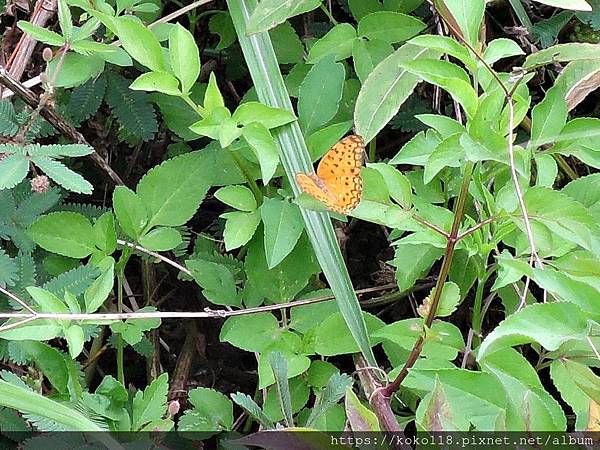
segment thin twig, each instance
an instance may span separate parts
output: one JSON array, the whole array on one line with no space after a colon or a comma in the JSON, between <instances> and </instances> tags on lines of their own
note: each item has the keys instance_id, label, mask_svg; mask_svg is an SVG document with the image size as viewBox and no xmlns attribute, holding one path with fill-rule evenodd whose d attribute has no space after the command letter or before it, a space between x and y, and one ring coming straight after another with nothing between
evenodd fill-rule
<instances>
[{"instance_id":1,"label":"thin twig","mask_svg":"<svg viewBox=\"0 0 600 450\"><path fill-rule=\"evenodd\" d=\"M28 304L12 293L4 288L0 286L0 292L2 293L16 302L32 314L36 314L36 310L35 312Z\"/></svg>"},{"instance_id":2,"label":"thin twig","mask_svg":"<svg viewBox=\"0 0 600 450\"><path fill-rule=\"evenodd\" d=\"M117 238L117 245L125 246L149 255L154 257L168 264L184 273L192 278L193 276L192 272L184 266L160 254L133 243L128 242Z\"/></svg>"},{"instance_id":3,"label":"thin twig","mask_svg":"<svg viewBox=\"0 0 600 450\"><path fill-rule=\"evenodd\" d=\"M28 308L29 313L21 312L0 313L0 318L9 319L17 319L22 318L27 322L40 319L59 320L92 321L107 321L137 319L148 319L152 318L167 319L206 319L225 318L235 316L247 315L314 304L333 299L333 295L328 295L304 299L279 304L269 305L239 310L214 310L207 308L203 311L192 312L178 311L171 312L167 311L108 313L39 313ZM387 286L367 288L355 292L360 295L379 289L389 288L388 284ZM22 321L17 324L15 323L5 325L0 327L0 332L12 328L23 323ZM2 292L11 297L15 295L2 288ZM15 298L20 304L24 303L21 299Z\"/></svg>"},{"instance_id":4,"label":"thin twig","mask_svg":"<svg viewBox=\"0 0 600 450\"><path fill-rule=\"evenodd\" d=\"M53 108L48 105L40 110L40 115L45 119L59 132L72 142L91 146L82 134L78 131L70 124ZM0 84L10 89L30 107L34 109L38 107L40 100L35 94L21 83L10 76L7 70L0 66ZM89 155L93 161L104 171L115 184L120 185L124 184L121 179L104 159L95 151Z\"/></svg>"},{"instance_id":5,"label":"thin twig","mask_svg":"<svg viewBox=\"0 0 600 450\"><path fill-rule=\"evenodd\" d=\"M456 240L460 240L473 233L481 228L497 219L497 217L496 216L492 216L478 223L461 234L460 233Z\"/></svg>"},{"instance_id":6,"label":"thin twig","mask_svg":"<svg viewBox=\"0 0 600 450\"><path fill-rule=\"evenodd\" d=\"M411 214L415 221L416 221L446 238L446 239L449 238L449 233L448 233L442 229L431 223L427 221L418 215L416 214Z\"/></svg>"}]
</instances>

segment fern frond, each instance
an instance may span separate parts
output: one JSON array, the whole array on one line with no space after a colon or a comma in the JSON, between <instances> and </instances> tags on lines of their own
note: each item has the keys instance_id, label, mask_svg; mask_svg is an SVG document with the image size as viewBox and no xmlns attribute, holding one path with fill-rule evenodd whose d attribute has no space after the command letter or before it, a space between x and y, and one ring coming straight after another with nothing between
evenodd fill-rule
<instances>
[{"instance_id":1,"label":"fern frond","mask_svg":"<svg viewBox=\"0 0 600 450\"><path fill-rule=\"evenodd\" d=\"M72 118L78 124L89 118L95 114L99 108L104 98L106 90L107 82L105 76L101 76L95 80L89 80L85 83L73 89L68 102L67 108Z\"/></svg>"},{"instance_id":2,"label":"fern frond","mask_svg":"<svg viewBox=\"0 0 600 450\"><path fill-rule=\"evenodd\" d=\"M100 270L96 267L90 264L77 267L61 274L46 283L41 287L52 292L58 296L63 296L65 291L68 291L76 296L83 294L86 290L100 274Z\"/></svg>"},{"instance_id":3,"label":"fern frond","mask_svg":"<svg viewBox=\"0 0 600 450\"><path fill-rule=\"evenodd\" d=\"M59 202L61 198L61 190L55 187L51 187L46 192L40 193L32 192L29 188L25 195L18 202L16 211L13 217L15 222L25 227L27 227L41 215L47 212Z\"/></svg>"},{"instance_id":4,"label":"fern frond","mask_svg":"<svg viewBox=\"0 0 600 450\"><path fill-rule=\"evenodd\" d=\"M0 286L4 287L9 286L14 286L16 281L18 277L18 268L15 260L5 253L7 252L0 248Z\"/></svg>"},{"instance_id":5,"label":"fern frond","mask_svg":"<svg viewBox=\"0 0 600 450\"><path fill-rule=\"evenodd\" d=\"M151 140L158 129L157 122L153 105L149 101L147 94L141 91L134 91L129 89L130 81L116 74L112 73L108 77L108 83L105 96L106 101L110 107L114 115L122 126L128 131L134 135L145 141Z\"/></svg>"},{"instance_id":6,"label":"fern frond","mask_svg":"<svg viewBox=\"0 0 600 450\"><path fill-rule=\"evenodd\" d=\"M60 206L60 211L65 211L76 212L86 216L89 220L96 219L109 210L108 208L100 207L95 205L87 204L83 204L65 203Z\"/></svg>"},{"instance_id":7,"label":"fern frond","mask_svg":"<svg viewBox=\"0 0 600 450\"><path fill-rule=\"evenodd\" d=\"M0 135L8 137L14 136L18 131L19 127L17 121L16 114L13 106L11 102L7 100L2 100L0 103Z\"/></svg>"}]
</instances>

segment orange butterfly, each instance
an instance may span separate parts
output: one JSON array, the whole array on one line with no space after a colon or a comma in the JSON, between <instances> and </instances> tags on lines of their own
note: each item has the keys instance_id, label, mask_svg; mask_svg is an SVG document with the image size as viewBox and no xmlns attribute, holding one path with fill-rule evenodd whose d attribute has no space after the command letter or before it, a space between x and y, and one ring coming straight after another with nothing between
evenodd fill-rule
<instances>
[{"instance_id":1,"label":"orange butterfly","mask_svg":"<svg viewBox=\"0 0 600 450\"><path fill-rule=\"evenodd\" d=\"M323 157L318 165L316 173L297 173L296 179L302 191L322 202L331 210L346 215L357 206L361 198L363 186L360 172L363 161L365 146L363 138L357 135L349 135L333 146Z\"/></svg>"}]
</instances>

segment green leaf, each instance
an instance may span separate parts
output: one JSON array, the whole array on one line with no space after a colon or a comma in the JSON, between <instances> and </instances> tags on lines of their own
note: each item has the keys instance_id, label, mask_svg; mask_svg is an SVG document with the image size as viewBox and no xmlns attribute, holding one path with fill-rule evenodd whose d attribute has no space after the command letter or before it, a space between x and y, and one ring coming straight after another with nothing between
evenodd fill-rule
<instances>
[{"instance_id":1,"label":"green leaf","mask_svg":"<svg viewBox=\"0 0 600 450\"><path fill-rule=\"evenodd\" d=\"M62 327L52 320L36 320L36 321L18 326L14 328L0 332L0 338L13 341L29 340L34 341L41 341L50 340L58 337L62 330ZM8 320L2 326L17 322L14 320ZM0 404L3 404L1 399Z\"/></svg>"},{"instance_id":2,"label":"green leaf","mask_svg":"<svg viewBox=\"0 0 600 450\"><path fill-rule=\"evenodd\" d=\"M238 210L250 212L256 210L257 206L256 200L251 190L245 186L241 185L228 185L230 186L225 186L217 190L214 194L215 197L222 202Z\"/></svg>"},{"instance_id":3,"label":"green leaf","mask_svg":"<svg viewBox=\"0 0 600 450\"><path fill-rule=\"evenodd\" d=\"M556 144L548 150L549 153L559 153L564 155L575 156L585 163L594 167L600 167L600 158L597 148L597 140L600 135L600 121L596 118L577 118L570 121L565 125L556 139Z\"/></svg>"},{"instance_id":4,"label":"green leaf","mask_svg":"<svg viewBox=\"0 0 600 450\"><path fill-rule=\"evenodd\" d=\"M471 56L466 48L460 44L457 40L447 36L425 34L423 35L417 36L410 40L409 43L420 47L433 49L446 54L455 58L462 62L472 73L476 67L476 61Z\"/></svg>"},{"instance_id":5,"label":"green leaf","mask_svg":"<svg viewBox=\"0 0 600 450\"><path fill-rule=\"evenodd\" d=\"M497 38L488 43L483 55L483 58L485 62L491 65L501 59L509 57L524 55L525 53L517 43L511 39L501 38Z\"/></svg>"},{"instance_id":6,"label":"green leaf","mask_svg":"<svg viewBox=\"0 0 600 450\"><path fill-rule=\"evenodd\" d=\"M576 418L575 430L583 430L588 429L590 401L590 397L585 391L586 388L597 392L600 388L600 381L597 375L587 366L575 360L568 358L558 358L550 363L550 375L553 382L560 394L562 398L572 409L577 417Z\"/></svg>"},{"instance_id":7,"label":"green leaf","mask_svg":"<svg viewBox=\"0 0 600 450\"><path fill-rule=\"evenodd\" d=\"M158 128L153 106L149 102L147 94L141 91L134 91L129 89L130 81L114 73L110 73L108 77L108 83L105 98L113 113L120 123L128 132L145 141L152 139Z\"/></svg>"},{"instance_id":8,"label":"green leaf","mask_svg":"<svg viewBox=\"0 0 600 450\"><path fill-rule=\"evenodd\" d=\"M19 350L25 354L41 371L58 393L66 394L70 391L68 385L72 382L69 376L66 360L69 358L62 352L45 343L32 341L25 341L18 344Z\"/></svg>"},{"instance_id":9,"label":"green leaf","mask_svg":"<svg viewBox=\"0 0 600 450\"><path fill-rule=\"evenodd\" d=\"M335 26L311 46L308 57L308 63L314 64L321 60L325 56L333 54L335 61L343 60L351 56L352 52L353 43L357 36L356 31L353 26L348 23L342 23Z\"/></svg>"},{"instance_id":10,"label":"green leaf","mask_svg":"<svg viewBox=\"0 0 600 450\"><path fill-rule=\"evenodd\" d=\"M488 373L471 371L457 368L428 369L413 368L403 384L408 388L415 390L424 397L426 393L434 391L436 382L442 387L446 395L450 416L460 421L457 425L460 431L467 431L473 428L478 431L493 429L504 426L507 400L501 385L494 376ZM422 402L416 413L416 423L425 423L425 409L428 402Z\"/></svg>"},{"instance_id":11,"label":"green leaf","mask_svg":"<svg viewBox=\"0 0 600 450\"><path fill-rule=\"evenodd\" d=\"M232 400L252 417L258 421L263 428L270 429L274 428L274 424L256 403L252 398L245 394L241 393L235 393L231 395Z\"/></svg>"},{"instance_id":12,"label":"green leaf","mask_svg":"<svg viewBox=\"0 0 600 450\"><path fill-rule=\"evenodd\" d=\"M249 281L252 285L255 292L273 302L284 302L292 300L306 285L310 277L319 271L313 252L306 240L301 238L290 253L279 263L277 269L269 269L263 240L258 233L250 243L248 249L248 254L245 261L246 273ZM273 252L274 257L281 255L281 251Z\"/></svg>"},{"instance_id":13,"label":"green leaf","mask_svg":"<svg viewBox=\"0 0 600 450\"><path fill-rule=\"evenodd\" d=\"M69 311L64 302L52 293L44 289L36 287L28 287L27 291L40 308L40 312L47 313L68 313Z\"/></svg>"},{"instance_id":14,"label":"green leaf","mask_svg":"<svg viewBox=\"0 0 600 450\"><path fill-rule=\"evenodd\" d=\"M307 420L306 425L310 427L315 423L318 418L324 414L338 402L345 395L346 391L352 387L353 381L351 377L345 374L334 373L330 377L324 390L320 393L316 404Z\"/></svg>"},{"instance_id":15,"label":"green leaf","mask_svg":"<svg viewBox=\"0 0 600 450\"><path fill-rule=\"evenodd\" d=\"M241 298L236 289L236 283L230 269L224 265L200 259L196 259L186 261L186 265L191 272L194 279L203 289L203 294L210 302L218 305L237 306L241 306Z\"/></svg>"},{"instance_id":16,"label":"green leaf","mask_svg":"<svg viewBox=\"0 0 600 450\"><path fill-rule=\"evenodd\" d=\"M240 105L232 115L232 118L239 124L244 126L255 122L261 123L264 126L269 129L276 128L296 120L296 118L291 112L281 109L268 106L258 102L247 102Z\"/></svg>"},{"instance_id":17,"label":"green leaf","mask_svg":"<svg viewBox=\"0 0 600 450\"><path fill-rule=\"evenodd\" d=\"M235 30L230 17L227 12L222 11L215 14L210 18L209 25L209 31L214 34L218 34L220 38L219 42L215 48L218 51L223 50L231 46L236 40Z\"/></svg>"},{"instance_id":18,"label":"green leaf","mask_svg":"<svg viewBox=\"0 0 600 450\"><path fill-rule=\"evenodd\" d=\"M48 419L59 424L68 430L85 432L94 431L106 431L95 422L64 403L52 400L37 393L26 387L21 386L17 386L0 379L0 405L5 407L12 408L23 413ZM120 445L112 437L99 433L99 437L104 445L108 448L118 448Z\"/></svg>"},{"instance_id":19,"label":"green leaf","mask_svg":"<svg viewBox=\"0 0 600 450\"><path fill-rule=\"evenodd\" d=\"M178 431L183 432L209 432L214 435L220 431L231 431L233 424L233 407L231 401L225 396L216 390L207 388L200 387L189 391L188 398L193 408L185 411L178 424Z\"/></svg>"},{"instance_id":20,"label":"green leaf","mask_svg":"<svg viewBox=\"0 0 600 450\"><path fill-rule=\"evenodd\" d=\"M304 58L304 47L302 42L294 29L289 22L285 22L272 29L269 32L273 43L273 47L278 59L281 64L290 64L303 62Z\"/></svg>"},{"instance_id":21,"label":"green leaf","mask_svg":"<svg viewBox=\"0 0 600 450\"><path fill-rule=\"evenodd\" d=\"M133 90L150 91L155 91L170 95L180 95L181 93L179 89L179 82L173 75L162 72L148 72L141 75L132 82L129 88Z\"/></svg>"},{"instance_id":22,"label":"green leaf","mask_svg":"<svg viewBox=\"0 0 600 450\"><path fill-rule=\"evenodd\" d=\"M36 40L52 46L61 46L65 44L65 39L59 34L51 31L45 28L35 25L29 22L23 21L19 21L17 24L22 30L31 36Z\"/></svg>"},{"instance_id":23,"label":"green leaf","mask_svg":"<svg viewBox=\"0 0 600 450\"><path fill-rule=\"evenodd\" d=\"M564 187L561 192L576 200L587 208L594 218L596 222L600 222L600 174L592 174L578 179L571 182Z\"/></svg>"},{"instance_id":24,"label":"green leaf","mask_svg":"<svg viewBox=\"0 0 600 450\"><path fill-rule=\"evenodd\" d=\"M209 82L204 95L203 106L207 114L209 115L216 109L214 108L224 107L224 101L221 93L218 87L216 79L214 72L211 72L209 78Z\"/></svg>"},{"instance_id":25,"label":"green leaf","mask_svg":"<svg viewBox=\"0 0 600 450\"><path fill-rule=\"evenodd\" d=\"M379 40L372 40L356 39L353 41L352 52L353 62L356 73L361 82L364 82L368 76L378 64L394 52L394 47L387 42Z\"/></svg>"},{"instance_id":26,"label":"green leaf","mask_svg":"<svg viewBox=\"0 0 600 450\"><path fill-rule=\"evenodd\" d=\"M81 214L63 211L64 212L55 212L41 217L34 222L28 229L27 234L41 247L51 252L74 258L83 258L89 256L95 249L93 234L93 228L89 220Z\"/></svg>"},{"instance_id":27,"label":"green leaf","mask_svg":"<svg viewBox=\"0 0 600 450\"><path fill-rule=\"evenodd\" d=\"M141 430L143 426L155 420L162 419L166 412L166 407L168 388L168 374L164 373L156 379L143 391L138 391L133 399L132 412L132 430Z\"/></svg>"},{"instance_id":28,"label":"green leaf","mask_svg":"<svg viewBox=\"0 0 600 450\"><path fill-rule=\"evenodd\" d=\"M502 385L509 399L507 403L507 429L514 430L542 429L550 431L564 431L566 427L566 417L559 404L544 388L535 370L523 356L514 349L510 348L501 350L489 355L481 363L483 370L494 375Z\"/></svg>"},{"instance_id":29,"label":"green leaf","mask_svg":"<svg viewBox=\"0 0 600 450\"><path fill-rule=\"evenodd\" d=\"M487 355L504 348L525 343L536 342L550 351L556 350L563 343L572 339L583 338L587 335L589 327L585 316L579 307L574 304L566 302L537 304L528 306L508 317L487 336L480 347L477 356L478 360L483 360Z\"/></svg>"},{"instance_id":30,"label":"green leaf","mask_svg":"<svg viewBox=\"0 0 600 450\"><path fill-rule=\"evenodd\" d=\"M347 389L345 401L345 409L351 429L356 432L371 432L380 431L379 422L376 415L369 409L362 404L352 389Z\"/></svg>"},{"instance_id":31,"label":"green leaf","mask_svg":"<svg viewBox=\"0 0 600 450\"><path fill-rule=\"evenodd\" d=\"M452 19L457 23L465 38L472 46L476 48L479 37L480 30L485 10L485 0L445 0L443 9L447 9L450 14ZM436 0L435 6L438 7L438 1Z\"/></svg>"},{"instance_id":32,"label":"green leaf","mask_svg":"<svg viewBox=\"0 0 600 450\"><path fill-rule=\"evenodd\" d=\"M257 157L260 165L262 180L266 186L274 175L279 162L278 150L274 140L269 130L262 124L258 122L253 122L243 127L241 131L243 137Z\"/></svg>"},{"instance_id":33,"label":"green leaf","mask_svg":"<svg viewBox=\"0 0 600 450\"><path fill-rule=\"evenodd\" d=\"M390 43L390 44L405 41L416 35L425 29L426 25L420 20L412 16L396 12L385 11L374 12L361 18L358 24L358 36L366 38L370 40L378 39Z\"/></svg>"},{"instance_id":34,"label":"green leaf","mask_svg":"<svg viewBox=\"0 0 600 450\"><path fill-rule=\"evenodd\" d=\"M546 95L543 100L534 107L532 111L532 126L530 147L535 148L547 143L554 141L559 132L564 126L567 120L568 110L563 91L560 86L555 85L547 91Z\"/></svg>"},{"instance_id":35,"label":"green leaf","mask_svg":"<svg viewBox=\"0 0 600 450\"><path fill-rule=\"evenodd\" d=\"M226 219L225 228L223 234L226 252L242 246L249 242L252 239L261 220L260 212L257 210L250 212L244 212L238 211L221 214L222 218Z\"/></svg>"},{"instance_id":36,"label":"green leaf","mask_svg":"<svg viewBox=\"0 0 600 450\"><path fill-rule=\"evenodd\" d=\"M174 228L166 227L157 227L139 237L139 242L145 249L156 251L167 251L173 249L182 243L182 238L180 232Z\"/></svg>"},{"instance_id":37,"label":"green leaf","mask_svg":"<svg viewBox=\"0 0 600 450\"><path fill-rule=\"evenodd\" d=\"M203 157L201 152L192 152L168 160L150 170L139 182L137 188L137 194L148 212L149 216L147 227L159 225L172 226L179 226L185 224L195 213L212 182L214 169L211 164L207 164Z\"/></svg>"},{"instance_id":38,"label":"green leaf","mask_svg":"<svg viewBox=\"0 0 600 450\"><path fill-rule=\"evenodd\" d=\"M84 293L84 300L86 311L89 313L97 311L104 303L113 289L114 279L114 261L109 257L109 263L102 273Z\"/></svg>"},{"instance_id":39,"label":"green leaf","mask_svg":"<svg viewBox=\"0 0 600 450\"><path fill-rule=\"evenodd\" d=\"M270 345L281 340L281 336L284 330L279 327L279 323L276 317L270 313L259 313L255 314L242 316L235 316L228 318L222 326L219 338L221 342L227 342L234 346L247 351L256 352L262 352Z\"/></svg>"},{"instance_id":40,"label":"green leaf","mask_svg":"<svg viewBox=\"0 0 600 450\"><path fill-rule=\"evenodd\" d=\"M439 320L435 320L427 331L426 336L422 351L422 356L450 361L454 360L464 347L464 343L461 332L457 327L447 322ZM401 320L385 326L381 327L372 333L373 339L378 341L383 340L385 345L385 341L395 344L406 351L410 351L423 331L423 319L417 318Z\"/></svg>"},{"instance_id":41,"label":"green leaf","mask_svg":"<svg viewBox=\"0 0 600 450\"><path fill-rule=\"evenodd\" d=\"M461 160L464 156L464 152L460 144L460 139L463 134L454 134L442 141L429 156L425 165L423 180L425 184L429 184L440 171L447 167L459 167Z\"/></svg>"},{"instance_id":42,"label":"green leaf","mask_svg":"<svg viewBox=\"0 0 600 450\"><path fill-rule=\"evenodd\" d=\"M181 82L181 90L185 93L189 92L196 81L200 73L200 62L199 51L192 34L180 24L176 24L169 36L169 52L171 67L175 75Z\"/></svg>"},{"instance_id":43,"label":"green leaf","mask_svg":"<svg viewBox=\"0 0 600 450\"><path fill-rule=\"evenodd\" d=\"M106 90L107 82L106 77L102 76L95 80L90 80L74 89L69 97L68 108L70 114L77 123L80 123L87 119L97 112L103 100Z\"/></svg>"},{"instance_id":44,"label":"green leaf","mask_svg":"<svg viewBox=\"0 0 600 450\"><path fill-rule=\"evenodd\" d=\"M111 212L106 212L97 219L93 226L95 243L96 247L104 251L107 255L111 254L116 250L117 240L114 217Z\"/></svg>"},{"instance_id":45,"label":"green leaf","mask_svg":"<svg viewBox=\"0 0 600 450\"><path fill-rule=\"evenodd\" d=\"M533 278L538 285L547 291L552 293L568 302L574 303L596 320L600 319L600 308L595 299L598 294L598 290L584 282L573 279L562 272L548 268L544 270L534 269L532 274Z\"/></svg>"},{"instance_id":46,"label":"green leaf","mask_svg":"<svg viewBox=\"0 0 600 450\"><path fill-rule=\"evenodd\" d=\"M13 155L9 155L0 161L0 189L10 189L14 187L26 177L29 171L29 161L23 154L15 154Z\"/></svg>"},{"instance_id":47,"label":"green leaf","mask_svg":"<svg viewBox=\"0 0 600 450\"><path fill-rule=\"evenodd\" d=\"M85 338L83 330L81 326L77 325L72 325L67 328L64 331L65 338L67 341L69 349L69 355L74 359L80 354L83 349Z\"/></svg>"},{"instance_id":48,"label":"green leaf","mask_svg":"<svg viewBox=\"0 0 600 450\"><path fill-rule=\"evenodd\" d=\"M288 362L281 352L272 352L268 355L270 364L272 368L277 388L279 404L283 413L286 425L289 427L293 426L293 416L291 404L291 396L288 381Z\"/></svg>"},{"instance_id":49,"label":"green leaf","mask_svg":"<svg viewBox=\"0 0 600 450\"><path fill-rule=\"evenodd\" d=\"M111 323L110 327L113 333L118 333L123 337L124 341L133 346L140 343L144 337L144 332L150 330L158 328L161 322L160 318L146 318L142 319L139 318L135 319L128 319L125 321L119 321ZM153 312L157 310L152 307L144 307L137 311L140 312Z\"/></svg>"},{"instance_id":50,"label":"green leaf","mask_svg":"<svg viewBox=\"0 0 600 450\"><path fill-rule=\"evenodd\" d=\"M456 65L447 61L434 59L421 59L417 60L405 61L401 63L401 67L428 82L439 86L451 94L452 97L464 107L467 113L471 118L475 113L478 101L477 95L470 83L470 79L464 70Z\"/></svg>"},{"instance_id":51,"label":"green leaf","mask_svg":"<svg viewBox=\"0 0 600 450\"><path fill-rule=\"evenodd\" d=\"M78 193L91 194L93 189L92 185L80 175L66 167L65 165L60 162L44 156L31 156L31 161L40 169L54 181L66 189Z\"/></svg>"},{"instance_id":52,"label":"green leaf","mask_svg":"<svg viewBox=\"0 0 600 450\"><path fill-rule=\"evenodd\" d=\"M66 0L58 0L58 12L59 24L63 35L66 40L71 40L73 29L72 19L68 4L67 4Z\"/></svg>"},{"instance_id":53,"label":"green leaf","mask_svg":"<svg viewBox=\"0 0 600 450\"><path fill-rule=\"evenodd\" d=\"M377 134L397 113L404 102L412 92L421 79L399 66L404 62L424 58L431 58L438 55L437 51L425 49L409 44L405 44L377 65L371 72L363 84L357 99L354 114L356 133L362 136L366 142L371 141Z\"/></svg>"},{"instance_id":54,"label":"green leaf","mask_svg":"<svg viewBox=\"0 0 600 450\"><path fill-rule=\"evenodd\" d=\"M591 250L597 247L597 225L593 218L584 206L565 195L547 188L539 187L533 187L526 192L524 197L527 210L533 223L541 224L560 237L581 246L586 249ZM524 229L524 225L521 218L513 218L518 226Z\"/></svg>"},{"instance_id":55,"label":"green leaf","mask_svg":"<svg viewBox=\"0 0 600 450\"><path fill-rule=\"evenodd\" d=\"M69 52L63 57L54 57L48 64L47 74L50 80L54 78L57 69L58 63L62 58L62 65L56 77L55 87L64 87L66 88L78 86L90 79L100 75L103 71L105 65L104 60L96 56L84 56L73 52Z\"/></svg>"},{"instance_id":56,"label":"green leaf","mask_svg":"<svg viewBox=\"0 0 600 450\"><path fill-rule=\"evenodd\" d=\"M345 76L345 70L343 64L335 62L335 58L331 55L323 58L311 69L302 83L299 90L298 107L299 121L306 134L309 134L323 126L333 118L338 111L339 103L341 99Z\"/></svg>"},{"instance_id":57,"label":"green leaf","mask_svg":"<svg viewBox=\"0 0 600 450\"><path fill-rule=\"evenodd\" d=\"M441 296L436 312L435 317L446 317L451 315L456 309L461 299L459 286L452 282L449 281L444 283ZM427 315L425 311L418 307L417 311L421 317L425 318ZM434 287L428 297L432 297L435 292L435 287Z\"/></svg>"},{"instance_id":58,"label":"green leaf","mask_svg":"<svg viewBox=\"0 0 600 450\"><path fill-rule=\"evenodd\" d=\"M113 193L113 208L119 224L122 229L129 237L137 240L142 230L145 226L148 220L146 211L142 202L137 194L125 186L117 186Z\"/></svg>"},{"instance_id":59,"label":"green leaf","mask_svg":"<svg viewBox=\"0 0 600 450\"><path fill-rule=\"evenodd\" d=\"M162 49L158 40L152 32L137 18L133 16L123 16L115 19L115 23L117 28L117 33L122 43L124 49L138 62L153 71L158 72L167 72Z\"/></svg>"},{"instance_id":60,"label":"green leaf","mask_svg":"<svg viewBox=\"0 0 600 450\"><path fill-rule=\"evenodd\" d=\"M248 34L252 34L269 30L291 17L305 13L314 9L318 8L320 4L320 0L298 0L293 3L289 3L288 0L262 0L254 9L248 20L247 29Z\"/></svg>"},{"instance_id":61,"label":"green leaf","mask_svg":"<svg viewBox=\"0 0 600 450\"><path fill-rule=\"evenodd\" d=\"M564 62L580 60L592 60L600 58L600 50L596 44L580 43L568 43L553 46L539 51L528 56L523 64L523 68L527 69L555 62Z\"/></svg>"},{"instance_id":62,"label":"green leaf","mask_svg":"<svg viewBox=\"0 0 600 450\"><path fill-rule=\"evenodd\" d=\"M316 329L315 340L315 352L324 356L330 356L354 353L358 351L357 345L353 339L343 318L340 313L336 313L323 320ZM385 325L383 321L377 317L368 313L362 312L369 333L372 334Z\"/></svg>"},{"instance_id":63,"label":"green leaf","mask_svg":"<svg viewBox=\"0 0 600 450\"><path fill-rule=\"evenodd\" d=\"M536 0L538 2L549 6L566 9L580 11L592 11L592 7L584 0Z\"/></svg>"},{"instance_id":64,"label":"green leaf","mask_svg":"<svg viewBox=\"0 0 600 450\"><path fill-rule=\"evenodd\" d=\"M265 198L263 203L260 208L262 220L264 225L264 242L268 268L271 269L278 265L294 248L298 241L304 228L301 214L297 206L286 201L272 198Z\"/></svg>"}]
</instances>

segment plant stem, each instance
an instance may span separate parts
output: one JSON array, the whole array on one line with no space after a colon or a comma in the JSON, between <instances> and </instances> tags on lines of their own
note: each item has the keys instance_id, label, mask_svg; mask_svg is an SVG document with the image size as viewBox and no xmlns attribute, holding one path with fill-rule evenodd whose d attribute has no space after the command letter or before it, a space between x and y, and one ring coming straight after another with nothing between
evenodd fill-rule
<instances>
[{"instance_id":1,"label":"plant stem","mask_svg":"<svg viewBox=\"0 0 600 450\"><path fill-rule=\"evenodd\" d=\"M124 364L124 344L123 339L121 333L117 333L116 336L116 344L115 344L117 352L117 377L119 382L125 387ZM123 312L123 274L120 270L117 276L117 304L118 312L121 313Z\"/></svg>"},{"instance_id":2,"label":"plant stem","mask_svg":"<svg viewBox=\"0 0 600 450\"><path fill-rule=\"evenodd\" d=\"M441 296L444 284L448 276L450 269L458 236L459 229L464 213L468 193L468 189L475 164L472 161L466 164L460 192L456 203L451 231L447 241L445 252L428 313L424 323L424 330L419 336L413 347L413 348L400 372L394 381L381 390L382 397L389 398L397 391L401 384L408 374L409 369L415 364L421 353L424 342L425 328L430 328L435 317Z\"/></svg>"},{"instance_id":3,"label":"plant stem","mask_svg":"<svg viewBox=\"0 0 600 450\"><path fill-rule=\"evenodd\" d=\"M482 323L482 306L483 294L485 285L490 277L497 269L497 265L493 265L484 275L479 281L476 292L475 297L472 316L472 324L471 326L475 334L474 339L478 342L481 331Z\"/></svg>"}]
</instances>

